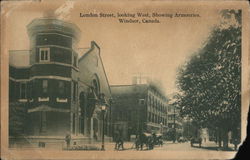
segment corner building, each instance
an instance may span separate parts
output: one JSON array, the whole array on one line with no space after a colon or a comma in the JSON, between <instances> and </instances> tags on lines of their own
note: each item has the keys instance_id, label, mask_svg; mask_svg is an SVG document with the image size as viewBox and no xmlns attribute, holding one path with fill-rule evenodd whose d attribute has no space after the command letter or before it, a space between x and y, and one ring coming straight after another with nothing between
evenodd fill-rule
<instances>
[{"instance_id":1,"label":"corner building","mask_svg":"<svg viewBox=\"0 0 250 160\"><path fill-rule=\"evenodd\" d=\"M105 114L105 135L110 136L110 111L111 93L106 75L100 54L100 48L95 42L91 42L91 46L87 52L83 53L81 57L78 57L77 43L79 40L80 30L76 25L56 19L51 19L44 18L40 19L34 19L27 27L30 40L30 50L24 51L10 51L10 56L26 51L29 56L29 65L23 66L16 66L15 63L10 64L9 71L9 87L10 103L17 103L21 106L27 107L27 113L29 121L25 130L25 134L39 141L41 137L54 140L60 138L62 141L67 133L71 134L74 139L79 140L87 138L92 138L95 133L100 140L102 132L101 104L107 107Z\"/></svg>"}]
</instances>

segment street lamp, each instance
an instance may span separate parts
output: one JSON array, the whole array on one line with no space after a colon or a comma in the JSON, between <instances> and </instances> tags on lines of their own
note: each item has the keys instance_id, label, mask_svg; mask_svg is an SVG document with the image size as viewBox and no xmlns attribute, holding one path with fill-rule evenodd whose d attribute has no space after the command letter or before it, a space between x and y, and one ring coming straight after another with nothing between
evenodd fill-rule
<instances>
[{"instance_id":1,"label":"street lamp","mask_svg":"<svg viewBox=\"0 0 250 160\"><path fill-rule=\"evenodd\" d=\"M105 150L104 145L104 127L105 129L104 125L105 117L106 105L102 104L104 105L101 105L102 117L103 122L102 125L102 145L101 150Z\"/></svg>"}]
</instances>

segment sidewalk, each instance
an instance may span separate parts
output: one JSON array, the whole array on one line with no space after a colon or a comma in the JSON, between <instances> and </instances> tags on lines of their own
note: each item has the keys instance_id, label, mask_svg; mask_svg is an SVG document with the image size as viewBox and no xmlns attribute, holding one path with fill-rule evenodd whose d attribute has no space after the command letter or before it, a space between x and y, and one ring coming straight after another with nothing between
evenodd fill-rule
<instances>
[{"instance_id":1,"label":"sidewalk","mask_svg":"<svg viewBox=\"0 0 250 160\"><path fill-rule=\"evenodd\" d=\"M228 148L226 149L222 148L224 147L219 148L218 146L219 145L212 141L206 141L208 142L203 142L202 144L202 148L211 149L209 150L214 150L229 151L234 151L234 145L230 143L228 144Z\"/></svg>"},{"instance_id":2,"label":"sidewalk","mask_svg":"<svg viewBox=\"0 0 250 160\"><path fill-rule=\"evenodd\" d=\"M116 149L114 149L115 147L115 142L105 142L104 145L104 147L106 151L111 151ZM124 150L135 150L134 142L124 142ZM102 144L101 142L96 142L92 144L88 144L99 148L101 148Z\"/></svg>"}]
</instances>

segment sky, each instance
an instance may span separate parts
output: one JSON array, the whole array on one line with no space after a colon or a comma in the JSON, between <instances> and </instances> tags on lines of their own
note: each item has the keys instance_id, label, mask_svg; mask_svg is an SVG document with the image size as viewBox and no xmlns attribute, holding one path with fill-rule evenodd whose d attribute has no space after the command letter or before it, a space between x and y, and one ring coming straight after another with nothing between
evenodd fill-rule
<instances>
[{"instance_id":1,"label":"sky","mask_svg":"<svg viewBox=\"0 0 250 160\"><path fill-rule=\"evenodd\" d=\"M8 50L26 50L30 48L26 27L33 19L52 16L76 24L81 30L81 37L77 47L82 48L86 48L90 47L90 42L94 41L101 47L101 55L107 75L110 84L131 84L133 74L139 73L151 76L154 79L160 80L166 93L171 94L177 91L175 84L178 68L185 63L191 55L198 51L205 43L214 25L219 24L219 18L218 9L212 5L208 6L204 6L198 3L195 5L191 3L184 3L179 4L160 1L144 1L144 3L125 1L121 2L109 1L104 2L100 1L87 2L85 1L59 1L55 2L43 1L34 1L32 2L13 2L3 5L2 13L7 17L5 22L6 30L6 38ZM144 23L119 23L118 18L87 18L79 17L80 13L114 13L115 16L118 13L137 13L139 12L148 13L150 14L154 12L171 14L182 13L198 14L201 16L194 18L158 18L161 23L142 24ZM18 56L24 59L16 61L17 64L28 63L21 55Z\"/></svg>"}]
</instances>

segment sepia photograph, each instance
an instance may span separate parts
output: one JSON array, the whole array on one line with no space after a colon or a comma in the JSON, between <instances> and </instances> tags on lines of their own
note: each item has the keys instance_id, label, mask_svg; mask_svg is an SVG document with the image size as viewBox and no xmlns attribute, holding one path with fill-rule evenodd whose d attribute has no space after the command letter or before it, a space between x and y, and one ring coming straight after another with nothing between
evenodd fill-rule
<instances>
[{"instance_id":1,"label":"sepia photograph","mask_svg":"<svg viewBox=\"0 0 250 160\"><path fill-rule=\"evenodd\" d=\"M41 0L7 1L1 1L1 158L8 160L19 159L156 159L233 159L246 137L247 117L249 106L249 5L246 1L219 1L215 2L201 1L190 1L114 0L101 1L97 0L61 0L57 1Z\"/></svg>"}]
</instances>

